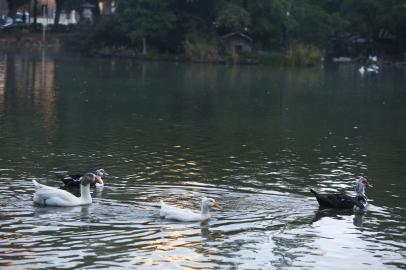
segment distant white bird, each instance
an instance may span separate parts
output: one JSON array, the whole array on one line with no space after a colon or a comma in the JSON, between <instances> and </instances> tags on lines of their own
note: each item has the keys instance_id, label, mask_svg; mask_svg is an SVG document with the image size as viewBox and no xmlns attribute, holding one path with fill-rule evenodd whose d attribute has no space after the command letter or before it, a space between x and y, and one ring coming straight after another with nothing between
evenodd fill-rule
<instances>
[{"instance_id":1,"label":"distant white bird","mask_svg":"<svg viewBox=\"0 0 406 270\"><path fill-rule=\"evenodd\" d=\"M365 72L369 73L378 74L379 72L380 67L376 64L372 63L374 64L370 64L365 66L361 66L358 70L361 75L364 75Z\"/></svg>"},{"instance_id":2,"label":"distant white bird","mask_svg":"<svg viewBox=\"0 0 406 270\"><path fill-rule=\"evenodd\" d=\"M372 64L368 66L366 70L369 72L372 72L377 74L378 72L379 74L379 66L375 64Z\"/></svg>"},{"instance_id":3,"label":"distant white bird","mask_svg":"<svg viewBox=\"0 0 406 270\"><path fill-rule=\"evenodd\" d=\"M201 204L201 209L200 213L189 210L167 205L161 199L160 204L161 208L160 209L160 215L162 218L171 219L184 222L199 221L204 221L210 219L211 215L210 214L210 208L215 208L221 210L223 209L214 199L210 198L203 197Z\"/></svg>"},{"instance_id":4,"label":"distant white bird","mask_svg":"<svg viewBox=\"0 0 406 270\"><path fill-rule=\"evenodd\" d=\"M370 56L367 58L373 62L377 62L378 59L377 56Z\"/></svg>"},{"instance_id":5,"label":"distant white bird","mask_svg":"<svg viewBox=\"0 0 406 270\"><path fill-rule=\"evenodd\" d=\"M74 195L64 190L44 185L39 183L35 180L32 181L35 187L35 191L33 199L35 203L40 204L44 206L73 206L91 204L92 200L90 193L90 184L93 183L99 179L92 173L87 173L81 178L80 187L81 196L77 197Z\"/></svg>"}]
</instances>

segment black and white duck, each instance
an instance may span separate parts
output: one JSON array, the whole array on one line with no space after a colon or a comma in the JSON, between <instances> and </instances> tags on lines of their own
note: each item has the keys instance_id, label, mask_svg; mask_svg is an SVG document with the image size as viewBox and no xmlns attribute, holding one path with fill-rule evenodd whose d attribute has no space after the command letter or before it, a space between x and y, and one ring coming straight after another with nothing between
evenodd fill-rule
<instances>
[{"instance_id":1,"label":"black and white duck","mask_svg":"<svg viewBox=\"0 0 406 270\"><path fill-rule=\"evenodd\" d=\"M90 204L92 203L92 198L90 194L90 184L99 182L99 178L98 178L92 173L88 173L81 177L79 182L80 188L81 196L77 197L68 191L44 185L39 183L35 180L32 181L35 187L35 192L33 198L34 202L43 206L74 206Z\"/></svg>"},{"instance_id":2,"label":"black and white duck","mask_svg":"<svg viewBox=\"0 0 406 270\"><path fill-rule=\"evenodd\" d=\"M356 194L355 196L351 196L341 193L319 193L310 188L310 190L315 196L320 206L321 207L326 208L347 209L362 210L366 209L368 203L367 198L365 194L365 188L369 186L367 178L361 177L355 181L355 190Z\"/></svg>"},{"instance_id":3,"label":"black and white duck","mask_svg":"<svg viewBox=\"0 0 406 270\"><path fill-rule=\"evenodd\" d=\"M75 174L71 175L61 174L56 174L56 175L64 184L65 185L71 187L80 187L81 177L83 177L83 174ZM96 170L94 174L98 180L90 186L103 187L104 185L104 181L103 183L102 177L108 176L109 175L103 168Z\"/></svg>"}]
</instances>

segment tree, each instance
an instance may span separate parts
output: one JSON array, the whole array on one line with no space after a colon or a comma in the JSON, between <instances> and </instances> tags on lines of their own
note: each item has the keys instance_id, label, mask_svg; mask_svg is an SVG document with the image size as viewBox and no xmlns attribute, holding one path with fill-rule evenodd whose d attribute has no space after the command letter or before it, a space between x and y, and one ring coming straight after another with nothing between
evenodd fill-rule
<instances>
[{"instance_id":1,"label":"tree","mask_svg":"<svg viewBox=\"0 0 406 270\"><path fill-rule=\"evenodd\" d=\"M101 14L99 3L99 0L87 0L89 3L93 5L92 11L94 16L94 18L96 22L99 21Z\"/></svg>"},{"instance_id":2,"label":"tree","mask_svg":"<svg viewBox=\"0 0 406 270\"><path fill-rule=\"evenodd\" d=\"M219 11L216 20L216 24L221 27L228 31L243 31L250 23L250 14L242 7L236 4L232 3L228 3Z\"/></svg>"},{"instance_id":3,"label":"tree","mask_svg":"<svg viewBox=\"0 0 406 270\"><path fill-rule=\"evenodd\" d=\"M67 0L55 0L56 7L54 21L54 29L57 29L59 25L60 15L63 7L66 1Z\"/></svg>"},{"instance_id":4,"label":"tree","mask_svg":"<svg viewBox=\"0 0 406 270\"><path fill-rule=\"evenodd\" d=\"M37 15L38 11L38 0L34 0L33 5L33 16L34 20L33 25L35 30L37 27L37 17L38 13Z\"/></svg>"},{"instance_id":5,"label":"tree","mask_svg":"<svg viewBox=\"0 0 406 270\"><path fill-rule=\"evenodd\" d=\"M110 16L112 24L103 31L103 35L96 35L100 42L105 43L108 39L102 37L106 33L113 32L122 43L134 45L142 42L142 52L146 54L149 45L174 52L182 49L185 40L215 40L226 31L243 31L248 26L248 33L253 39L257 48L266 50L273 49L287 51L290 43L296 43L304 45L312 45L329 53L333 50L358 54L360 50L368 48L374 49L392 42L391 48L397 47L398 52L404 51L403 47L406 43L406 7L403 0L289 0L116 0L117 8L116 16ZM65 2L66 7L76 6L80 8L85 1L97 6L98 0L57 0ZM366 39L369 43L358 43L354 46L353 37L360 37ZM109 6L113 0L103 0L103 3ZM101 29L103 21L92 30ZM14 3L28 0L13 0ZM93 11L97 18L98 9Z\"/></svg>"},{"instance_id":6,"label":"tree","mask_svg":"<svg viewBox=\"0 0 406 270\"><path fill-rule=\"evenodd\" d=\"M241 3L251 16L251 22L250 33L254 40L261 45L260 47L280 49L282 47L288 45L288 33L295 24L296 22L294 17L289 15L293 5L293 0L273 0L269 1L259 0L250 0L244 1L242 0Z\"/></svg>"},{"instance_id":7,"label":"tree","mask_svg":"<svg viewBox=\"0 0 406 270\"><path fill-rule=\"evenodd\" d=\"M151 39L164 37L170 29L172 29L176 20L176 16L174 14L168 7L165 0L123 0L119 2L120 24L123 30L133 43L140 41L142 41L142 52L145 56L148 50L147 41Z\"/></svg>"}]
</instances>

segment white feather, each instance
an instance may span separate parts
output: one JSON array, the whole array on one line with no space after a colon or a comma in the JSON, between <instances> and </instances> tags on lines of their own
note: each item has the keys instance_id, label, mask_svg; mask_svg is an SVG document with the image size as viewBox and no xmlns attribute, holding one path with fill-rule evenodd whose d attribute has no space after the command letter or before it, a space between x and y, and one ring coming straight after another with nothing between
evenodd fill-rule
<instances>
[{"instance_id":1,"label":"white feather","mask_svg":"<svg viewBox=\"0 0 406 270\"><path fill-rule=\"evenodd\" d=\"M52 187L44 185L39 183L35 180L32 181L35 187L35 191L33 201L44 206L72 206L83 205L92 203L92 199L90 193L90 186L88 185L86 186L80 185L81 192L81 196L77 197L67 191Z\"/></svg>"},{"instance_id":2,"label":"white feather","mask_svg":"<svg viewBox=\"0 0 406 270\"><path fill-rule=\"evenodd\" d=\"M204 221L210 219L211 216L209 212L210 208L215 205L219 207L217 203L212 199L207 198L203 198L202 203L201 212L193 211L186 209L180 208L168 205L162 201L160 201L160 216L163 218L181 221L183 222L200 221Z\"/></svg>"}]
</instances>

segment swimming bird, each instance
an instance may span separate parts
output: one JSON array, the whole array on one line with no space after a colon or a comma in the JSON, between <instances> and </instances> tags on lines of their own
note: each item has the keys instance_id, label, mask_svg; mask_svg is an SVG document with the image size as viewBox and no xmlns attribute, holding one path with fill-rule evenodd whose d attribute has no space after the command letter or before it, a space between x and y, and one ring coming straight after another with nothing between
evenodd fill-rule
<instances>
[{"instance_id":1,"label":"swimming bird","mask_svg":"<svg viewBox=\"0 0 406 270\"><path fill-rule=\"evenodd\" d=\"M363 66L361 66L358 71L360 71L358 72L362 75L364 75L365 71L365 67Z\"/></svg>"},{"instance_id":2,"label":"swimming bird","mask_svg":"<svg viewBox=\"0 0 406 270\"><path fill-rule=\"evenodd\" d=\"M356 196L352 197L348 195L340 193L319 193L310 188L310 190L316 197L320 207L328 208L347 209L361 210L365 209L368 203L367 198L365 194L365 187L369 186L367 178L361 177L355 182L355 188Z\"/></svg>"},{"instance_id":3,"label":"swimming bird","mask_svg":"<svg viewBox=\"0 0 406 270\"><path fill-rule=\"evenodd\" d=\"M370 64L372 65L362 66L358 69L358 70L361 75L364 75L365 72L369 73L378 74L379 72L379 66L375 64Z\"/></svg>"},{"instance_id":4,"label":"swimming bird","mask_svg":"<svg viewBox=\"0 0 406 270\"><path fill-rule=\"evenodd\" d=\"M378 60L377 56L370 56L369 55L368 60L372 62L377 62Z\"/></svg>"},{"instance_id":5,"label":"swimming bird","mask_svg":"<svg viewBox=\"0 0 406 270\"><path fill-rule=\"evenodd\" d=\"M376 64L371 64L366 67L366 71L369 72L377 74L379 73L379 66Z\"/></svg>"},{"instance_id":6,"label":"swimming bird","mask_svg":"<svg viewBox=\"0 0 406 270\"><path fill-rule=\"evenodd\" d=\"M378 64L378 60L377 56L369 56L367 60L366 61L365 65L361 66L358 70L361 75L364 75L365 72L374 74L378 74L380 68Z\"/></svg>"},{"instance_id":7,"label":"swimming bird","mask_svg":"<svg viewBox=\"0 0 406 270\"><path fill-rule=\"evenodd\" d=\"M35 187L35 191L33 199L35 203L45 206L74 206L90 204L92 203L92 199L90 193L90 184L96 182L101 181L92 173L88 173L81 177L80 184L80 190L81 196L77 197L67 191L60 189L44 185L39 183L35 180L32 180Z\"/></svg>"},{"instance_id":8,"label":"swimming bird","mask_svg":"<svg viewBox=\"0 0 406 270\"><path fill-rule=\"evenodd\" d=\"M210 212L210 208L213 208L221 210L223 209L215 200L211 198L203 197L201 203L201 209L200 213L198 212L192 211L188 209L184 209L172 206L166 205L161 199L160 204L161 208L160 209L160 215L162 218L171 219L184 222L199 221L205 221L211 218Z\"/></svg>"},{"instance_id":9,"label":"swimming bird","mask_svg":"<svg viewBox=\"0 0 406 270\"><path fill-rule=\"evenodd\" d=\"M56 175L66 186L75 187L79 187L80 185L80 180L83 175L84 174L65 175L67 174L56 174ZM104 186L104 182L102 179L102 177L110 175L102 168L95 171L95 175L98 179L95 184L91 184L91 186L102 187Z\"/></svg>"}]
</instances>

